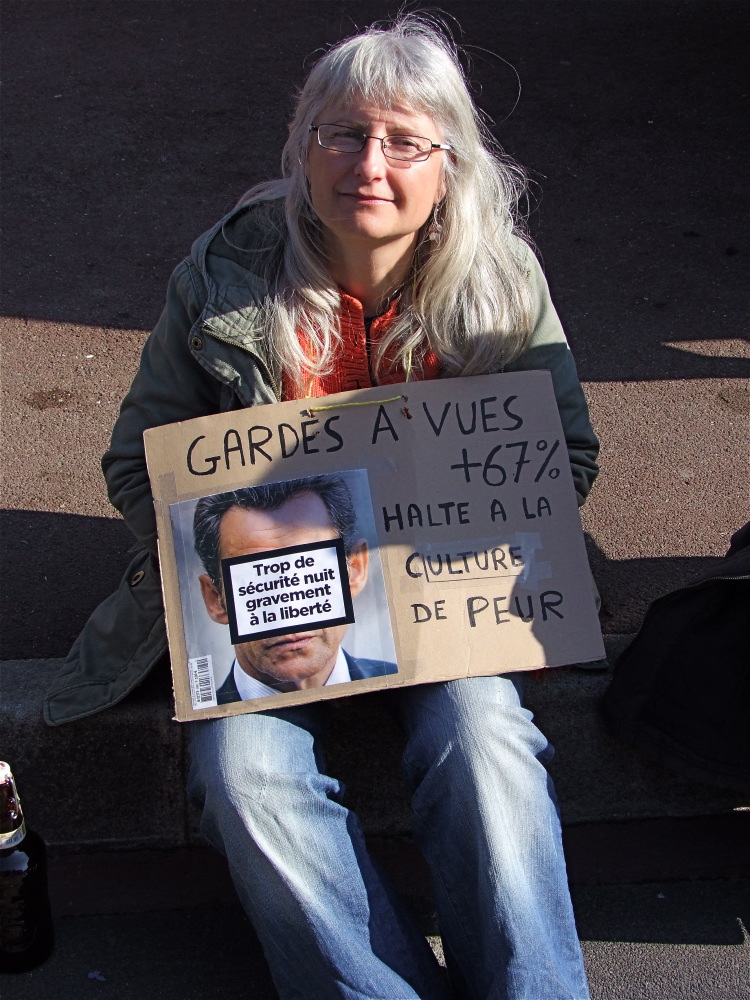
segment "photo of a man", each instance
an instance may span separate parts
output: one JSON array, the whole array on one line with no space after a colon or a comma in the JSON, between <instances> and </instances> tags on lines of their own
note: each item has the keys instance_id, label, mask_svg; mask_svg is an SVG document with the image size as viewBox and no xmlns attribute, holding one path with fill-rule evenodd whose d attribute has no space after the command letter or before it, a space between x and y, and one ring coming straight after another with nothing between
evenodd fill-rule
<instances>
[{"instance_id":1,"label":"photo of a man","mask_svg":"<svg viewBox=\"0 0 750 1000\"><path fill-rule=\"evenodd\" d=\"M193 530L195 547L205 571L198 576L206 612L216 624L230 625L222 572L222 561L340 538L344 547L350 594L353 599L363 590L368 579L369 551L367 541L357 533L357 514L348 485L341 475L324 475L245 488L200 499L195 507ZM234 647L234 661L228 675L215 694L219 705L286 692L325 686L397 672L397 664L383 660L354 657L341 648L347 625L335 625L236 643Z\"/></svg>"}]
</instances>

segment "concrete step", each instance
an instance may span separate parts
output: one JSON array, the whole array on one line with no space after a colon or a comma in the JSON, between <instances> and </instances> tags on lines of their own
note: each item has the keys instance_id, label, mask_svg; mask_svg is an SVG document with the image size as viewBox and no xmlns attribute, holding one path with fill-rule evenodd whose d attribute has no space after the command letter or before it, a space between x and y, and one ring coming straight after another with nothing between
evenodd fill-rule
<instances>
[{"instance_id":1,"label":"concrete step","mask_svg":"<svg viewBox=\"0 0 750 1000\"><path fill-rule=\"evenodd\" d=\"M0 666L3 713L0 758L9 760L16 773L27 817L52 848L67 850L95 850L184 847L201 843L195 810L186 803L184 792L187 763L187 727L172 720L170 680L167 675L151 677L122 704L88 719L53 729L45 726L41 712L43 696L61 660L4 661ZM604 729L595 706L609 683L610 672L558 669L530 675L526 683L526 699L542 729L558 750L550 768L556 785L564 824L597 823L649 818L723 815L750 805L742 794L684 780L677 773L637 757L611 740ZM350 805L358 812L367 834L373 837L407 837L410 830L409 806L399 776L400 733L375 695L341 699L336 710L328 752L331 772L346 781ZM610 660L626 645L629 636L608 636L606 642Z\"/></svg>"}]
</instances>

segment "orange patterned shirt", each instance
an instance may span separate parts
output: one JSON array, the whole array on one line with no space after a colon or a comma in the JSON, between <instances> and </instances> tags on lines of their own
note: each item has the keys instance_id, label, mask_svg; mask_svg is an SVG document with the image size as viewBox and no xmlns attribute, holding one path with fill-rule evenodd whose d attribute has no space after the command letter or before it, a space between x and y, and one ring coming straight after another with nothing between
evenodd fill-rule
<instances>
[{"instance_id":1,"label":"orange patterned shirt","mask_svg":"<svg viewBox=\"0 0 750 1000\"><path fill-rule=\"evenodd\" d=\"M359 301L341 291L340 329L341 337L332 372L327 376L313 378L301 393L285 373L283 383L283 399L288 400L303 397L319 397L333 393L370 387L374 384L370 369L370 354L377 346L380 339L398 314L398 298L393 299L385 313L372 319L369 332L369 347L363 307ZM432 351L428 351L419 369L412 369L410 379L416 381L438 378L440 372L440 362ZM386 372L381 378L378 384L390 384L406 381L406 375L402 366L389 365L386 355ZM300 340L304 347L303 336L300 332Z\"/></svg>"}]
</instances>

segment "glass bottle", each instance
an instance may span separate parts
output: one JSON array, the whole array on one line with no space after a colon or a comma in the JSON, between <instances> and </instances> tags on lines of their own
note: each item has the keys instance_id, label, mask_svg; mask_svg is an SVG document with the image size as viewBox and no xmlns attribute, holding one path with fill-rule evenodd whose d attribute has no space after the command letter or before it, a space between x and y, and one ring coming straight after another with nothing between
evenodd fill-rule
<instances>
[{"instance_id":1,"label":"glass bottle","mask_svg":"<svg viewBox=\"0 0 750 1000\"><path fill-rule=\"evenodd\" d=\"M44 961L52 951L54 939L47 884L46 848L42 838L26 827L13 776L7 763L0 761L0 972L6 973L27 971Z\"/></svg>"}]
</instances>

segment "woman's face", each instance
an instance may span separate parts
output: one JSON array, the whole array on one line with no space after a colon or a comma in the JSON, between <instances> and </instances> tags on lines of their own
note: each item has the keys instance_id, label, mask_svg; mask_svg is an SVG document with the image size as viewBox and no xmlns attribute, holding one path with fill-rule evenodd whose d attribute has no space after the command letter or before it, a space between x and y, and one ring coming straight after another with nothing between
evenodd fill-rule
<instances>
[{"instance_id":1,"label":"woman's face","mask_svg":"<svg viewBox=\"0 0 750 1000\"><path fill-rule=\"evenodd\" d=\"M360 153L346 153L324 149L319 145L315 133L311 133L307 170L311 198L314 209L333 241L332 251L345 251L358 243L360 249L395 244L394 249L404 252L416 245L417 234L445 193L443 177L443 151L433 151L427 160L417 162L399 161L386 158L379 142L368 139ZM315 124L341 124L380 138L396 134L421 136L436 142L443 142L441 131L431 118L400 106L384 111L356 100L349 103L328 107L318 117Z\"/></svg>"}]
</instances>

